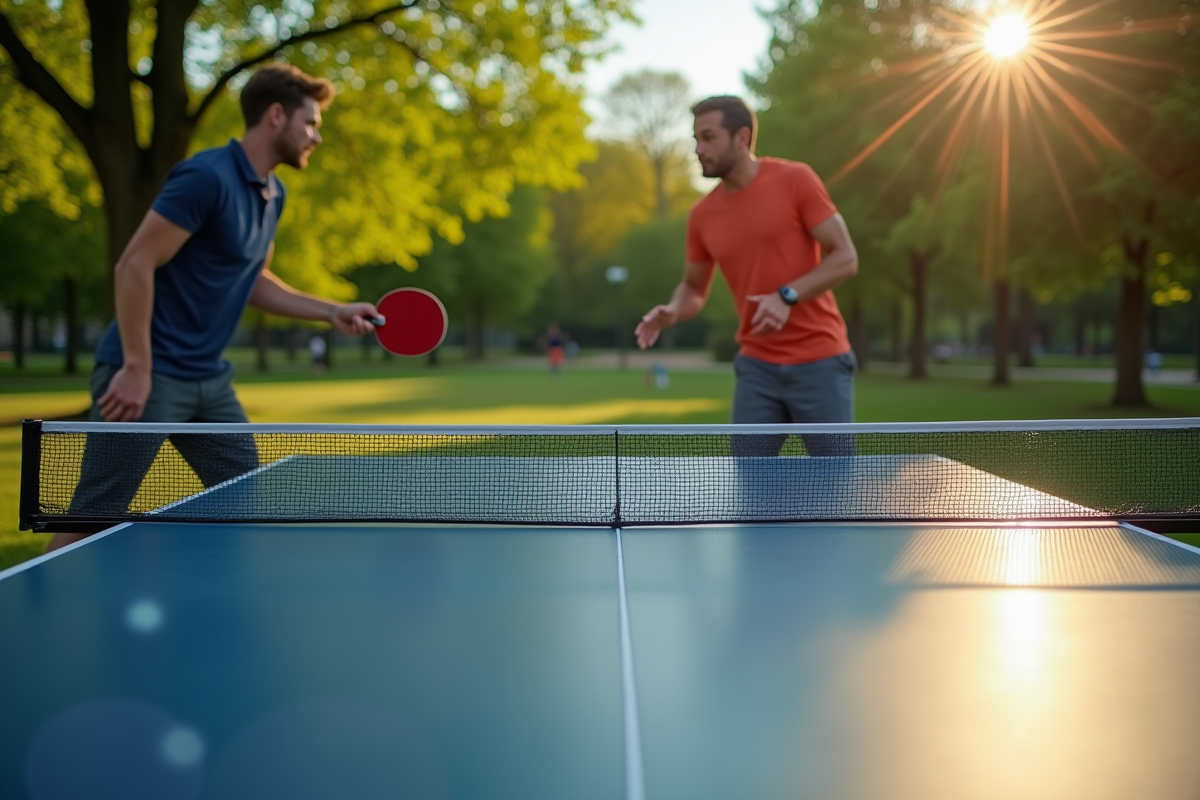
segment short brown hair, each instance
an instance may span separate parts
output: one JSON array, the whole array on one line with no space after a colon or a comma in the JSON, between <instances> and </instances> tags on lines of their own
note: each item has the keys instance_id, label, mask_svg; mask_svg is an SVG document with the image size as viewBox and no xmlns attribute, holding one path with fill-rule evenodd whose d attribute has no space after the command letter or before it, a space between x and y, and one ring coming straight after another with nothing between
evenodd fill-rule
<instances>
[{"instance_id":1,"label":"short brown hair","mask_svg":"<svg viewBox=\"0 0 1200 800\"><path fill-rule=\"evenodd\" d=\"M757 119L755 114L740 97L729 95L708 97L696 103L691 109L691 113L696 116L718 111L722 113L722 126L734 137L741 128L748 128L750 132L749 150L753 152L755 147L757 135Z\"/></svg>"},{"instance_id":2,"label":"short brown hair","mask_svg":"<svg viewBox=\"0 0 1200 800\"><path fill-rule=\"evenodd\" d=\"M240 93L240 105L247 128L251 128L258 124L269 107L279 102L288 116L301 106L306 98L313 98L323 109L332 102L335 92L333 85L323 78L313 78L291 65L276 63L261 67L253 74Z\"/></svg>"}]
</instances>

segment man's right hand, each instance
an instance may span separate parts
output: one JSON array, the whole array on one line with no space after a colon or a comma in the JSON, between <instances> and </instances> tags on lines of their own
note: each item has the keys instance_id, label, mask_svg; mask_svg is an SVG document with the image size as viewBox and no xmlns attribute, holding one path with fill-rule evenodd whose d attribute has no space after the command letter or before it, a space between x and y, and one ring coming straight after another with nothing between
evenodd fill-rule
<instances>
[{"instance_id":1,"label":"man's right hand","mask_svg":"<svg viewBox=\"0 0 1200 800\"><path fill-rule=\"evenodd\" d=\"M151 372L147 369L131 368L127 365L120 368L113 376L106 391L97 402L97 407L104 420L111 422L135 422L140 420L151 392L152 384Z\"/></svg>"},{"instance_id":2,"label":"man's right hand","mask_svg":"<svg viewBox=\"0 0 1200 800\"><path fill-rule=\"evenodd\" d=\"M665 305L658 305L644 316L635 330L636 337L639 348L646 349L654 344L662 330L675 324L678 320L678 313L669 306Z\"/></svg>"}]
</instances>

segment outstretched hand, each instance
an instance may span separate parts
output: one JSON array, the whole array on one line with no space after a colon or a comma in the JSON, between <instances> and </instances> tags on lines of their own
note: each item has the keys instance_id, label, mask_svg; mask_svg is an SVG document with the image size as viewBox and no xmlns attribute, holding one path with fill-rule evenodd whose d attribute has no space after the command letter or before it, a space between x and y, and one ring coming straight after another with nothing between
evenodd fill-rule
<instances>
[{"instance_id":1,"label":"outstretched hand","mask_svg":"<svg viewBox=\"0 0 1200 800\"><path fill-rule=\"evenodd\" d=\"M660 305L650 310L642 319L634 331L640 349L647 349L654 344L662 330L675 324L678 320L678 314L668 306Z\"/></svg>"},{"instance_id":2,"label":"outstretched hand","mask_svg":"<svg viewBox=\"0 0 1200 800\"><path fill-rule=\"evenodd\" d=\"M380 316L374 305L370 303L359 302L346 304L336 308L331 316L330 321L334 328L344 334L354 336L361 336L375 329L369 320Z\"/></svg>"}]
</instances>

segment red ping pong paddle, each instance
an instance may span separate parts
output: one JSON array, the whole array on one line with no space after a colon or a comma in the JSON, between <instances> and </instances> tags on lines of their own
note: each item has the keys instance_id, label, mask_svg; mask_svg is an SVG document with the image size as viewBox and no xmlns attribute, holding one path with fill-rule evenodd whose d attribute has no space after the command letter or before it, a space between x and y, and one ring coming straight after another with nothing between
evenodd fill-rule
<instances>
[{"instance_id":1,"label":"red ping pong paddle","mask_svg":"<svg viewBox=\"0 0 1200 800\"><path fill-rule=\"evenodd\" d=\"M376 305L380 317L370 320L376 327L376 335L380 345L390 352L404 356L418 356L427 354L438 347L447 335L448 317L444 306L435 295L422 289L407 287L394 290L383 296Z\"/></svg>"}]
</instances>

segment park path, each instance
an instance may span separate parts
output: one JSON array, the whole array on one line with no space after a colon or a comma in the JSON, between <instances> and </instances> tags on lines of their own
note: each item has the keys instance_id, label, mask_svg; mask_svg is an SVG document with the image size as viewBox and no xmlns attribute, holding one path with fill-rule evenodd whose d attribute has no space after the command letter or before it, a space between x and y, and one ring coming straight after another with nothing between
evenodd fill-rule
<instances>
[{"instance_id":1,"label":"park path","mask_svg":"<svg viewBox=\"0 0 1200 800\"><path fill-rule=\"evenodd\" d=\"M732 370L731 364L714 361L706 351L654 351L649 352L635 351L626 354L627 369L644 371L659 363L670 371L683 372L727 372ZM1115 367L1012 367L1010 374L1013 381L1032 380L1065 382L1114 383L1116 378ZM1147 385L1160 385L1200 389L1194 369L1165 369L1157 372L1145 370L1142 377ZM991 377L991 367L987 365L931 364L927 365L930 377L963 378L986 380ZM618 354L612 351L591 352L568 362L567 369L592 370L610 370L618 367ZM545 368L545 358L540 356L513 356L497 359L490 365L518 369ZM908 363L871 361L866 370L870 374L903 376L908 372Z\"/></svg>"}]
</instances>

